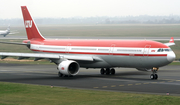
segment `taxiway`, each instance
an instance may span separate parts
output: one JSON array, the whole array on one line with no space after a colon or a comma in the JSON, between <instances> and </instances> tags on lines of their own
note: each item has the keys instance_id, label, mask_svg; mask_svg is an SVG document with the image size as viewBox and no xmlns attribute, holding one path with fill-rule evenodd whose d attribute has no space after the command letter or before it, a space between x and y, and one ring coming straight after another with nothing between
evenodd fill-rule
<instances>
[{"instance_id":1,"label":"taxiway","mask_svg":"<svg viewBox=\"0 0 180 105\"><path fill-rule=\"evenodd\" d=\"M65 87L72 88L90 89L101 90L115 91L128 92L141 93L160 94L164 94L169 93L175 95L180 95L180 90L179 92L180 86L180 66L171 65L160 68L159 72L158 73L159 77L158 80L150 80L149 76L150 76L151 72L147 72L137 71L136 69L130 68L116 68L116 74L114 75L100 75L99 70L100 69L85 69L81 68L79 74L73 77L65 77L59 78L57 75L56 65L43 65L21 64L11 64L1 63L0 66L0 81L5 82L23 83L30 84L44 85Z\"/></svg>"}]
</instances>

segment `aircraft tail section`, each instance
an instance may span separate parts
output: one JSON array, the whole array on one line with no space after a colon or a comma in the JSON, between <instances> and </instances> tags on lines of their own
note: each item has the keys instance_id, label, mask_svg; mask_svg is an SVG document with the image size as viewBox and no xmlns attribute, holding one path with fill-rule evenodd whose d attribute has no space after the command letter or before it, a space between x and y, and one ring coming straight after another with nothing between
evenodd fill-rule
<instances>
[{"instance_id":1,"label":"aircraft tail section","mask_svg":"<svg viewBox=\"0 0 180 105\"><path fill-rule=\"evenodd\" d=\"M28 39L29 40L33 39L44 40L45 39L41 34L38 29L35 23L28 10L26 6L21 6L22 14L23 14L24 22L25 27Z\"/></svg>"},{"instance_id":2,"label":"aircraft tail section","mask_svg":"<svg viewBox=\"0 0 180 105\"><path fill-rule=\"evenodd\" d=\"M10 30L10 24L7 29L9 32Z\"/></svg>"}]
</instances>

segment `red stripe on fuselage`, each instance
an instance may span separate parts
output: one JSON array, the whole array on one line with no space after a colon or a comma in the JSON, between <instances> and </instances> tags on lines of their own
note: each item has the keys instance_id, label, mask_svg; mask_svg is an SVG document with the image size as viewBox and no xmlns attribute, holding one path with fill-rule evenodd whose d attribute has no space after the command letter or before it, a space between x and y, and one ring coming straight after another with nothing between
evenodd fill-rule
<instances>
[{"instance_id":1,"label":"red stripe on fuselage","mask_svg":"<svg viewBox=\"0 0 180 105\"><path fill-rule=\"evenodd\" d=\"M79 54L92 55L113 55L126 56L148 56L152 57L157 56L155 57L160 56L167 56L167 54L132 54L118 53L100 53L86 52L70 52L56 51L46 51L42 50L44 51L40 50L38 50L30 49L33 51L40 52L53 53L66 54Z\"/></svg>"}]
</instances>

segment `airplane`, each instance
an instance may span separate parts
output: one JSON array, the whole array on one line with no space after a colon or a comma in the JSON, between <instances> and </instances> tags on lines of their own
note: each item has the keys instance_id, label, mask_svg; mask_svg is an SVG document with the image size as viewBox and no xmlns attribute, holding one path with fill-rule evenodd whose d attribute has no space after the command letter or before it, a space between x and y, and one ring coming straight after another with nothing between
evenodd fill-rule
<instances>
[{"instance_id":1,"label":"airplane","mask_svg":"<svg viewBox=\"0 0 180 105\"><path fill-rule=\"evenodd\" d=\"M10 32L10 24L6 30L0 30L0 35L3 35L5 37L9 34L15 34L19 32Z\"/></svg>"},{"instance_id":2,"label":"airplane","mask_svg":"<svg viewBox=\"0 0 180 105\"><path fill-rule=\"evenodd\" d=\"M10 32L10 26L5 30L0 30L0 35L3 35L5 38L7 34L8 35Z\"/></svg>"},{"instance_id":3,"label":"airplane","mask_svg":"<svg viewBox=\"0 0 180 105\"><path fill-rule=\"evenodd\" d=\"M27 35L27 40L25 40L21 43L17 43L1 42L8 44L24 45L26 46L35 53L22 53L4 52L0 52L1 58L2 60L9 56L15 56L20 57L17 59L24 59L34 57L34 61L42 59L47 59L56 64L57 65L58 75L60 77L67 77L74 76L78 74L80 68L100 68L100 74L105 75L103 74L110 75L108 74L115 75L115 68L119 67L134 68L141 71L146 71L151 70L152 74L150 75L150 79L158 79L157 70L161 67L169 64L174 61L176 56L169 46L175 45L173 36L168 43L161 43L156 41L146 40L103 40L95 39L91 40L79 39L55 39L57 40L49 39L45 39L38 29L26 6L21 6L21 8L24 20L24 23Z\"/></svg>"}]
</instances>

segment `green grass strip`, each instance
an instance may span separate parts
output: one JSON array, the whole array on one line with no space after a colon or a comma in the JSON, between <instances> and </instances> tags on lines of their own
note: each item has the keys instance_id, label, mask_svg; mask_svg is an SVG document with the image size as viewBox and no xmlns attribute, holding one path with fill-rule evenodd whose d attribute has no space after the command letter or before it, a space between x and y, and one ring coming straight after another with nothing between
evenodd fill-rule
<instances>
[{"instance_id":1,"label":"green grass strip","mask_svg":"<svg viewBox=\"0 0 180 105\"><path fill-rule=\"evenodd\" d=\"M34 85L22 84L10 83L0 82L0 105L179 105L180 101L180 97L178 96L155 95L143 94L126 93L118 92L101 91L89 90L72 89L68 88L56 87L51 88L51 86L42 86Z\"/></svg>"}]
</instances>

